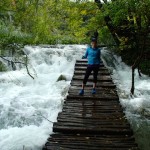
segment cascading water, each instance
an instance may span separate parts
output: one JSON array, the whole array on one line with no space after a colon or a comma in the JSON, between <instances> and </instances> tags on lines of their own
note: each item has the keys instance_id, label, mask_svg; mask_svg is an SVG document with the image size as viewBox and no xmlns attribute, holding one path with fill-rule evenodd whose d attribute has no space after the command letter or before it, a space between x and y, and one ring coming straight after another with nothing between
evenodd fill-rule
<instances>
[{"instance_id":1,"label":"cascading water","mask_svg":"<svg viewBox=\"0 0 150 150\"><path fill-rule=\"evenodd\" d=\"M67 93L74 70L75 59L80 59L83 54L86 47L85 45L60 45L55 47L49 46L44 47L32 46L26 46L24 50L29 59L29 71L35 78L34 80L28 75L25 67L15 71L9 71L4 73L0 73L0 150L23 150L23 146L25 150L41 150L47 139L50 133L52 133L52 123L47 120L55 122L58 112L61 111L64 98ZM140 79L137 72L135 75L135 95L131 97L130 95L131 79L131 69L121 61L120 57L112 54L107 49L103 49L102 54L103 60L105 64L110 70L115 83L116 84L121 103L125 109L125 112L135 132L136 140L142 150L150 150L150 144L149 140L150 136L150 122L149 118L150 114L150 78L144 75ZM57 82L57 80L60 75L64 75L67 79L65 82L64 80Z\"/></svg>"},{"instance_id":2,"label":"cascading water","mask_svg":"<svg viewBox=\"0 0 150 150\"><path fill-rule=\"evenodd\" d=\"M27 73L25 67L21 69L14 71L10 71L0 74L0 150L37 150L41 150L47 139L50 133L52 133L52 123L47 120L55 122L58 112L61 111L64 98L67 93L69 86L74 70L75 60L81 58L82 55L86 46L76 45L70 45L66 46L60 45L52 47L46 46L41 47L35 46L36 47L27 46L23 49L28 56L29 60L29 68L30 74L35 77L34 81ZM66 81L62 80L58 82L56 81L60 75L65 75Z\"/></svg>"},{"instance_id":3,"label":"cascading water","mask_svg":"<svg viewBox=\"0 0 150 150\"><path fill-rule=\"evenodd\" d=\"M103 60L105 64L110 70L111 71L113 80L117 86L118 94L122 105L125 109L125 112L128 119L131 124L132 128L133 128L136 139L137 142L141 150L149 150L150 148L150 141L149 143L150 135L150 77L146 76L147 75L142 75L142 77L139 77L137 69L135 72L135 92L134 96L130 96L131 80L131 72L132 74L131 68L123 63L120 57L113 54L105 48L102 52Z\"/></svg>"}]
</instances>

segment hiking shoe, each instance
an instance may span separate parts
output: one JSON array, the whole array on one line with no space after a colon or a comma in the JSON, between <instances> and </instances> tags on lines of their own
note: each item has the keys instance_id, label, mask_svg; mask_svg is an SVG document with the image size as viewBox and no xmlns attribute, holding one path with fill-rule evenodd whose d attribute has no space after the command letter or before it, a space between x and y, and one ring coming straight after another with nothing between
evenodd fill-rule
<instances>
[{"instance_id":1,"label":"hiking shoe","mask_svg":"<svg viewBox=\"0 0 150 150\"><path fill-rule=\"evenodd\" d=\"M96 90L94 89L92 89L92 94L96 94Z\"/></svg>"},{"instance_id":2,"label":"hiking shoe","mask_svg":"<svg viewBox=\"0 0 150 150\"><path fill-rule=\"evenodd\" d=\"M79 95L84 95L84 90L82 88L79 93Z\"/></svg>"}]
</instances>

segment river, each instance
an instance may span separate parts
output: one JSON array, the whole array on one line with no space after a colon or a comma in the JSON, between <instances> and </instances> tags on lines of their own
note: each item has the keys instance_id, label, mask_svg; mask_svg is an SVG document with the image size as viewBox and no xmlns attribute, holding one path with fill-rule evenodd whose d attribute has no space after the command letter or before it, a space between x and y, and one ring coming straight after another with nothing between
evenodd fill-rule
<instances>
[{"instance_id":1,"label":"river","mask_svg":"<svg viewBox=\"0 0 150 150\"><path fill-rule=\"evenodd\" d=\"M57 115L62 109L63 101L67 93L74 70L75 60L81 58L85 51L86 45L62 45L52 46L46 45L44 46L25 46L24 51L28 56L29 60L29 64L28 66L30 74L35 78L34 80L28 75L25 67L20 67L15 71L9 71L0 73L0 144L0 149L3 150L41 150L47 139L52 132L52 122L56 122ZM127 117L130 122L135 134L136 140L142 150L150 150L150 141L149 143L150 135L150 77L144 75L140 78L136 70L135 79L135 96L130 96L131 78L131 68L126 65L122 62L120 57L113 54L104 47L102 50L102 58L105 64L109 69L114 82L117 86L117 89L121 104L124 108ZM57 81L60 75L65 76L66 80Z\"/></svg>"}]
</instances>

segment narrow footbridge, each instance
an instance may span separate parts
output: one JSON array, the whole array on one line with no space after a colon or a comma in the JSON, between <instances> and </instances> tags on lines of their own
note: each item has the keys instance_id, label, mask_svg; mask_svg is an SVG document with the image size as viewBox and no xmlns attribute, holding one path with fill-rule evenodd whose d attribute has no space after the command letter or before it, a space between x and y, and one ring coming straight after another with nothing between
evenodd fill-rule
<instances>
[{"instance_id":1,"label":"narrow footbridge","mask_svg":"<svg viewBox=\"0 0 150 150\"><path fill-rule=\"evenodd\" d=\"M90 76L86 87L84 96L79 96L78 93L81 88L82 81L84 76L87 64L87 60L77 60L75 65L75 69L73 79L72 77L71 85L64 103L62 111L58 114L57 121L53 125L53 133L48 139L42 150L138 150L138 146L135 142L133 132L128 121L125 116L124 111L119 101L119 98L117 94L116 87L111 79L110 74L107 68L102 64L101 65L99 70L97 88L97 93L94 95L91 94L92 84L92 75Z\"/></svg>"}]
</instances>

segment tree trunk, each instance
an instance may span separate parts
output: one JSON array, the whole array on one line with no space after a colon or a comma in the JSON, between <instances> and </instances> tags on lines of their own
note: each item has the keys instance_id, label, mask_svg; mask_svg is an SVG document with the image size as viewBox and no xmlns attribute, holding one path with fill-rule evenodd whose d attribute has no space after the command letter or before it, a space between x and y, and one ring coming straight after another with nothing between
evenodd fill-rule
<instances>
[{"instance_id":1,"label":"tree trunk","mask_svg":"<svg viewBox=\"0 0 150 150\"><path fill-rule=\"evenodd\" d=\"M136 69L132 68L132 80L131 93L133 96L134 92L134 88L135 90L134 83L134 70Z\"/></svg>"}]
</instances>

